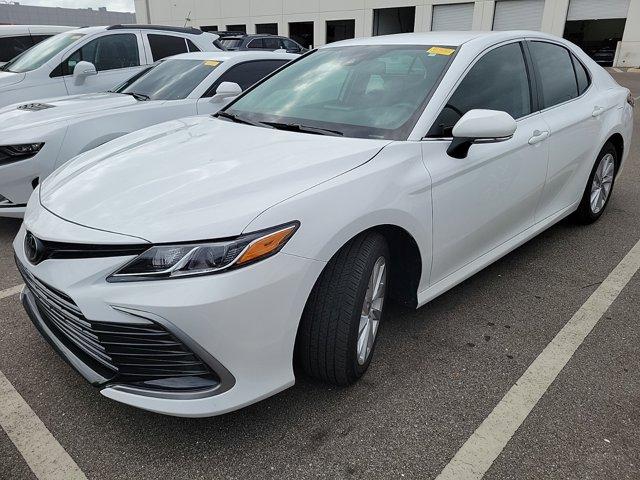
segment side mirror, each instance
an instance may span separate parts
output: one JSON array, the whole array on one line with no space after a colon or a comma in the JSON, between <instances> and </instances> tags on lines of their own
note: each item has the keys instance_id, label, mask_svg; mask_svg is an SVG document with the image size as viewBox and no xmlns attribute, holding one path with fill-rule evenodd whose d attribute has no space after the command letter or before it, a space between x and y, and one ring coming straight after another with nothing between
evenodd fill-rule
<instances>
[{"instance_id":1,"label":"side mirror","mask_svg":"<svg viewBox=\"0 0 640 480\"><path fill-rule=\"evenodd\" d=\"M242 93L242 89L237 83L233 82L225 82L227 81L221 83L217 88L215 94L211 98L211 102L218 102L222 100L229 99L237 96Z\"/></svg>"},{"instance_id":2,"label":"side mirror","mask_svg":"<svg viewBox=\"0 0 640 480\"><path fill-rule=\"evenodd\" d=\"M91 62L83 61L79 61L75 66L73 72L73 76L78 79L83 78L90 76L96 75L97 73L96 67Z\"/></svg>"},{"instance_id":3,"label":"side mirror","mask_svg":"<svg viewBox=\"0 0 640 480\"><path fill-rule=\"evenodd\" d=\"M467 156L470 146L475 143L494 143L504 141L510 139L513 135L516 129L516 123L512 116L507 113L502 111L478 109L474 109L469 111L458 120L453 129L453 139L447 150L447 154L455 158L464 158Z\"/></svg>"}]
</instances>

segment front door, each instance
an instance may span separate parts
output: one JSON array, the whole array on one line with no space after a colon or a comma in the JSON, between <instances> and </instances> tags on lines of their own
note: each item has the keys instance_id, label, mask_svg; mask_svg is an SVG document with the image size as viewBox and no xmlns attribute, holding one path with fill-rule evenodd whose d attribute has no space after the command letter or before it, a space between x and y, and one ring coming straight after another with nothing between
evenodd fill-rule
<instances>
[{"instance_id":1,"label":"front door","mask_svg":"<svg viewBox=\"0 0 640 480\"><path fill-rule=\"evenodd\" d=\"M438 282L532 226L545 181L548 158L548 127L541 114L532 113L534 109L529 77L521 43L517 42L500 46L485 53L470 69L446 104L422 144L424 162L432 177L433 223L433 257L431 284ZM456 159L446 154L452 127L461 116L469 110L478 108L505 111L517 119L517 129L511 139L497 143L472 145L466 158Z\"/></svg>"},{"instance_id":2,"label":"front door","mask_svg":"<svg viewBox=\"0 0 640 480\"><path fill-rule=\"evenodd\" d=\"M132 33L114 33L101 36L88 42L70 55L62 64L62 71L68 95L106 91L111 90L124 81L131 77L143 68L141 60L144 56L139 35ZM96 75L81 77L74 76L73 71L76 64L81 61L87 61L94 65L97 71Z\"/></svg>"}]
</instances>

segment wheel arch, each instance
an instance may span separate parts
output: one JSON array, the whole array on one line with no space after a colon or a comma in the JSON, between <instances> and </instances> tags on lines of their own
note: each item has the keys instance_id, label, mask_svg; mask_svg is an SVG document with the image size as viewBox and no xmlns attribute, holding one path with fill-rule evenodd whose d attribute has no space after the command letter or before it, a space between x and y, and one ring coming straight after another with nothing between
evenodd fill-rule
<instances>
[{"instance_id":1,"label":"wheel arch","mask_svg":"<svg viewBox=\"0 0 640 480\"><path fill-rule=\"evenodd\" d=\"M613 144L613 145L616 150L617 155L616 162L616 170L619 171L621 163L623 159L624 153L624 138L620 133L616 132L609 136L605 143L605 144L609 142Z\"/></svg>"}]
</instances>

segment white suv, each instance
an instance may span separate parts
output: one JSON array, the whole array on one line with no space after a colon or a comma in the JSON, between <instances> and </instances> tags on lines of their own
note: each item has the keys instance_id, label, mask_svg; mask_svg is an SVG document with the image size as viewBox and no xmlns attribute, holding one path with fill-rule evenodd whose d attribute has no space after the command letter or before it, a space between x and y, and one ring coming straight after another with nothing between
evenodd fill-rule
<instances>
[{"instance_id":1,"label":"white suv","mask_svg":"<svg viewBox=\"0 0 640 480\"><path fill-rule=\"evenodd\" d=\"M63 26L39 25L0 25L0 66L11 60L30 48L35 45L46 39L63 32L75 29L77 27Z\"/></svg>"},{"instance_id":2,"label":"white suv","mask_svg":"<svg viewBox=\"0 0 640 480\"><path fill-rule=\"evenodd\" d=\"M105 91L114 87L155 61L165 57L186 52L223 50L218 41L218 36L192 28L144 25L114 25L82 28L59 34L42 42L5 64L0 72L0 107L18 102L50 97Z\"/></svg>"}]
</instances>

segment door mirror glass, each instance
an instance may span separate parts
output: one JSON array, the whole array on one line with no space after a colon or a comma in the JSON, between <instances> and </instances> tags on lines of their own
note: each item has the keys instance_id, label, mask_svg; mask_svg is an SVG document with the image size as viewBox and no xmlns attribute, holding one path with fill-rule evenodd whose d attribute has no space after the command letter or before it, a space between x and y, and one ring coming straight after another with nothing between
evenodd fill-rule
<instances>
[{"instance_id":1,"label":"door mirror glass","mask_svg":"<svg viewBox=\"0 0 640 480\"><path fill-rule=\"evenodd\" d=\"M455 158L465 158L471 145L475 143L494 143L510 139L513 135L516 129L516 123L512 116L507 113L502 111L478 109L468 111L453 127L453 139L446 153Z\"/></svg>"},{"instance_id":2,"label":"door mirror glass","mask_svg":"<svg viewBox=\"0 0 640 480\"><path fill-rule=\"evenodd\" d=\"M93 63L86 61L80 61L75 64L73 71L73 76L79 79L84 78L98 74L95 66Z\"/></svg>"},{"instance_id":3,"label":"door mirror glass","mask_svg":"<svg viewBox=\"0 0 640 480\"><path fill-rule=\"evenodd\" d=\"M225 82L220 83L211 99L212 102L218 102L225 99L229 99L237 96L242 93L242 89L238 83L232 82L225 81Z\"/></svg>"}]
</instances>

